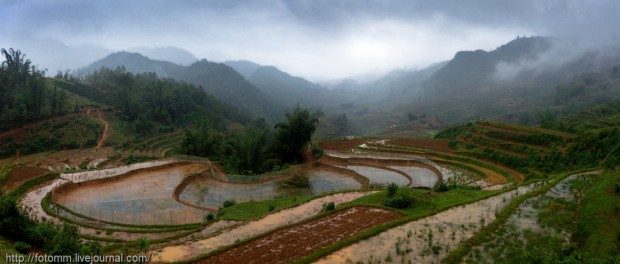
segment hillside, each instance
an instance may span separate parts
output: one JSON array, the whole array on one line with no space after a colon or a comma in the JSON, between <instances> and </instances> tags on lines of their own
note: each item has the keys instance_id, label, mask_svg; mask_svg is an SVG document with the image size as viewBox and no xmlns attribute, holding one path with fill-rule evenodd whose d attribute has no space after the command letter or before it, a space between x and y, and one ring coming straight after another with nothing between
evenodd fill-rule
<instances>
[{"instance_id":1,"label":"hillside","mask_svg":"<svg viewBox=\"0 0 620 264\"><path fill-rule=\"evenodd\" d=\"M530 124L538 122L538 114L546 110L565 112L571 112L615 98L620 98L620 76L613 71L620 62L620 53L612 49L598 52L586 52L581 55L562 63L545 62L550 55L549 50L554 49L555 42L551 39L539 37L529 37L516 39L492 51L462 51L418 85L411 89L419 91L419 95L413 98L405 105L397 107L396 111L416 113L424 112L431 113L444 122L449 123L491 118L499 120Z\"/></svg>"},{"instance_id":2,"label":"hillside","mask_svg":"<svg viewBox=\"0 0 620 264\"><path fill-rule=\"evenodd\" d=\"M223 101L238 108L240 111L249 113L255 117L264 117L270 120L275 120L281 116L283 112L282 107L270 100L268 96L244 79L241 75L231 68L223 64L211 62L203 59L188 66L183 66L164 61L153 60L137 53L119 52L109 55L77 71L88 74L103 67L113 68L123 66L130 72L137 73L153 72L161 77L166 77L189 83L203 88L206 92L211 94Z\"/></svg>"},{"instance_id":3,"label":"hillside","mask_svg":"<svg viewBox=\"0 0 620 264\"><path fill-rule=\"evenodd\" d=\"M328 101L332 101L328 94L330 94L326 89L316 84L310 82L300 77L290 75L273 66L264 66L248 61L228 61L223 63L234 69L242 75L252 84L257 87L273 100L287 107L292 107L298 104L304 106L320 106L328 104Z\"/></svg>"}]
</instances>

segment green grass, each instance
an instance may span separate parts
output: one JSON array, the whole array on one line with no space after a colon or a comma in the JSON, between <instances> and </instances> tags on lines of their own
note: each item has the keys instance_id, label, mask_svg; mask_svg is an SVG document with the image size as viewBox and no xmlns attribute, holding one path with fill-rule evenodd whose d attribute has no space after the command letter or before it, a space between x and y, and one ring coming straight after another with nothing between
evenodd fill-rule
<instances>
[{"instance_id":1,"label":"green grass","mask_svg":"<svg viewBox=\"0 0 620 264\"><path fill-rule=\"evenodd\" d=\"M0 166L0 185L4 185L8 179L8 175L11 170L12 170L13 166L9 165L7 166Z\"/></svg>"},{"instance_id":2,"label":"green grass","mask_svg":"<svg viewBox=\"0 0 620 264\"><path fill-rule=\"evenodd\" d=\"M575 235L576 242L578 246L578 253L588 259L593 259L609 257L610 258L615 257L616 262L620 260L620 172L607 172L599 176L593 176L591 185L585 192L581 207L579 211L579 218L577 224L577 231Z\"/></svg>"},{"instance_id":3,"label":"green grass","mask_svg":"<svg viewBox=\"0 0 620 264\"><path fill-rule=\"evenodd\" d=\"M245 221L259 219L266 215L277 211L295 206L307 202L316 197L311 195L302 195L298 196L289 196L276 198L271 200L259 201L253 201L235 204L235 205L221 209L220 212L219 220L228 220ZM275 206L274 210L270 211L269 212L270 206Z\"/></svg>"},{"instance_id":4,"label":"green grass","mask_svg":"<svg viewBox=\"0 0 620 264\"><path fill-rule=\"evenodd\" d=\"M5 256L13 254L17 254L20 255L13 247L12 243L4 238L0 236L0 263L5 263Z\"/></svg>"},{"instance_id":5,"label":"green grass","mask_svg":"<svg viewBox=\"0 0 620 264\"><path fill-rule=\"evenodd\" d=\"M424 189L406 188L402 187L398 189L398 193L413 197L414 201L413 205L408 208L400 210L398 210L408 216L415 217L428 214L429 211L441 210L445 208L448 208L455 204L463 202L475 201L488 196L490 194L495 192L481 190L462 188L454 188L444 192L435 192L431 190ZM378 206L383 207L386 199L387 199L387 190L382 190L376 193L362 197L345 204L345 206L363 205Z\"/></svg>"}]
</instances>

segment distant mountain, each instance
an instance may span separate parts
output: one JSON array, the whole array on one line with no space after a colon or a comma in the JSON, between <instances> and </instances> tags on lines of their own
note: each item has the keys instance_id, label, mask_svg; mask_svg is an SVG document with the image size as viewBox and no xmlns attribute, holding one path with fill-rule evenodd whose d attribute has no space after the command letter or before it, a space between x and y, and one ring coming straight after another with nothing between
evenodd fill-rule
<instances>
[{"instance_id":1,"label":"distant mountain","mask_svg":"<svg viewBox=\"0 0 620 264\"><path fill-rule=\"evenodd\" d=\"M199 86L209 93L221 100L239 109L244 112L252 113L254 117L264 117L272 121L276 120L282 116L284 109L279 103L275 102L259 89L250 83L241 75L227 65L208 61L204 59L187 66L178 65L170 62L151 59L138 53L122 52L117 52L109 55L99 60L92 63L88 66L79 70L80 73L87 74L103 67L114 67L123 66L129 71L135 73L153 72L162 77L167 77Z\"/></svg>"},{"instance_id":2,"label":"distant mountain","mask_svg":"<svg viewBox=\"0 0 620 264\"><path fill-rule=\"evenodd\" d=\"M572 57L562 58L578 51L560 50L553 39L542 37L527 37L516 39L492 51L479 50L458 52L455 57L431 75L419 87L419 95L415 97L405 106L399 109L404 112L432 114L447 123L492 118L515 122L528 123L536 122L537 114L548 109L565 111L569 108L579 108L604 101L605 96L612 98L620 95L620 86L610 74L611 67L620 64L620 58L618 50L582 52Z\"/></svg>"},{"instance_id":3,"label":"distant mountain","mask_svg":"<svg viewBox=\"0 0 620 264\"><path fill-rule=\"evenodd\" d=\"M247 79L254 74L254 72L262 66L256 63L250 61L244 60L238 60L234 61L228 61L222 62L232 68L240 74L245 78Z\"/></svg>"},{"instance_id":4,"label":"distant mountain","mask_svg":"<svg viewBox=\"0 0 620 264\"><path fill-rule=\"evenodd\" d=\"M228 65L244 76L247 80L266 94L273 100L288 107L292 107L298 104L307 107L320 106L326 103L327 93L326 89L316 84L310 82L300 77L293 76L272 66L264 66L248 61L228 61L223 63Z\"/></svg>"},{"instance_id":5,"label":"distant mountain","mask_svg":"<svg viewBox=\"0 0 620 264\"><path fill-rule=\"evenodd\" d=\"M170 46L166 47L139 47L130 49L130 51L139 53L147 57L151 58L155 60L168 61L177 64L187 66L199 60L190 52L184 49L176 47Z\"/></svg>"},{"instance_id":6,"label":"distant mountain","mask_svg":"<svg viewBox=\"0 0 620 264\"><path fill-rule=\"evenodd\" d=\"M96 61L85 67L78 70L78 73L85 74L89 74L103 67L113 68L122 66L126 68L127 71L134 73L139 73L152 72L161 77L172 77L178 72L183 70L183 66L166 61L153 60L139 53L135 53L123 51L112 53L103 58Z\"/></svg>"}]
</instances>

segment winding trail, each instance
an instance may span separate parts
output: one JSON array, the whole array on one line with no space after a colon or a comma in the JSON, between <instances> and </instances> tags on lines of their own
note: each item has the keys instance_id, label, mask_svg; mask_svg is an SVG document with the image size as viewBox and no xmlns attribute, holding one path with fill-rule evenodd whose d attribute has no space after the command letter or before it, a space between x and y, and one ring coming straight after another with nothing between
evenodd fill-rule
<instances>
[{"instance_id":1,"label":"winding trail","mask_svg":"<svg viewBox=\"0 0 620 264\"><path fill-rule=\"evenodd\" d=\"M99 139L97 143L96 148L101 148L107 139L109 135L109 125L107 121L103 118L103 114L101 110L99 109L94 109L90 108L86 110L86 115L91 116L91 111L96 112L97 120L98 118L100 122L103 126L103 130Z\"/></svg>"}]
</instances>

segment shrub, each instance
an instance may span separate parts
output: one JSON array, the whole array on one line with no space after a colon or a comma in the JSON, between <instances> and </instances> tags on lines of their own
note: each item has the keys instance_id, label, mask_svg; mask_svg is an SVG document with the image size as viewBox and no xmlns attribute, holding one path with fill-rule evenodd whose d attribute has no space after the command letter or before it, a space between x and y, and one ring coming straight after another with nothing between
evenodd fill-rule
<instances>
[{"instance_id":1,"label":"shrub","mask_svg":"<svg viewBox=\"0 0 620 264\"><path fill-rule=\"evenodd\" d=\"M439 192L445 192L449 190L449 187L442 181L438 181L433 188L434 191Z\"/></svg>"},{"instance_id":2,"label":"shrub","mask_svg":"<svg viewBox=\"0 0 620 264\"><path fill-rule=\"evenodd\" d=\"M390 183L387 188L387 195L388 197L392 197L397 193L398 187L395 183Z\"/></svg>"},{"instance_id":3,"label":"shrub","mask_svg":"<svg viewBox=\"0 0 620 264\"><path fill-rule=\"evenodd\" d=\"M31 248L32 247L28 244L24 242L19 241L19 242L14 243L14 247L16 251L22 254L26 254Z\"/></svg>"},{"instance_id":4,"label":"shrub","mask_svg":"<svg viewBox=\"0 0 620 264\"><path fill-rule=\"evenodd\" d=\"M215 218L214 214L212 212L208 212L210 213L206 215L205 218L205 222L209 222L214 220Z\"/></svg>"},{"instance_id":5,"label":"shrub","mask_svg":"<svg viewBox=\"0 0 620 264\"><path fill-rule=\"evenodd\" d=\"M335 204L332 202L328 202L330 203L325 203L323 206L323 211L327 212L329 211L333 211L335 208Z\"/></svg>"},{"instance_id":6,"label":"shrub","mask_svg":"<svg viewBox=\"0 0 620 264\"><path fill-rule=\"evenodd\" d=\"M455 140L449 140L448 145L448 147L452 149L456 149L457 145L457 141Z\"/></svg>"},{"instance_id":7,"label":"shrub","mask_svg":"<svg viewBox=\"0 0 620 264\"><path fill-rule=\"evenodd\" d=\"M236 204L236 201L234 200L226 200L225 202L224 200L223 206L224 208L232 206Z\"/></svg>"},{"instance_id":8,"label":"shrub","mask_svg":"<svg viewBox=\"0 0 620 264\"><path fill-rule=\"evenodd\" d=\"M403 209L409 207L412 203L412 198L406 195L396 195L398 196L391 197L385 200L385 204L386 206L398 209Z\"/></svg>"}]
</instances>

